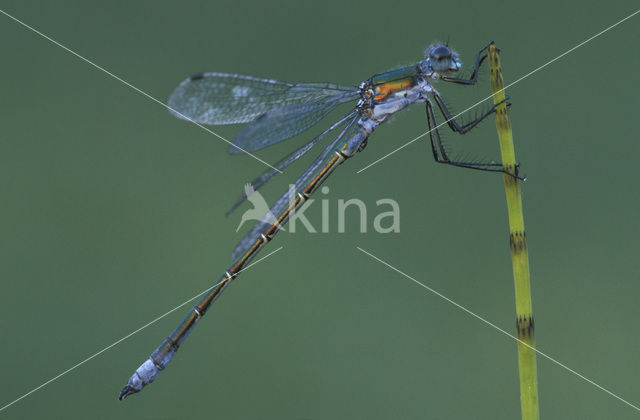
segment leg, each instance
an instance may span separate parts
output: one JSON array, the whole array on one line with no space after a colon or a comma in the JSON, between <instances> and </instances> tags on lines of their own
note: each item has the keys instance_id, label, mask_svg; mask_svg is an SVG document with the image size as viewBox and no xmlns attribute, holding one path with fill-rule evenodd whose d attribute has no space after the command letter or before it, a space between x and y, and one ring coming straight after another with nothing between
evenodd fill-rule
<instances>
[{"instance_id":1,"label":"leg","mask_svg":"<svg viewBox=\"0 0 640 420\"><path fill-rule=\"evenodd\" d=\"M465 134L472 129L488 116L494 112L497 106L503 102L495 104L485 112L473 120L466 123L458 123L455 118L456 118L447 106L439 93L434 88L433 93L435 101L445 118L447 123L452 130L461 134ZM510 106L509 102L506 106ZM508 96L505 101L509 99Z\"/></svg>"},{"instance_id":2,"label":"leg","mask_svg":"<svg viewBox=\"0 0 640 420\"><path fill-rule=\"evenodd\" d=\"M479 68L482 63L487 57L486 51L493 42L492 40L488 45L484 47L477 53L474 70L472 74L469 79L460 78L445 76L442 77L442 80L449 82L460 84L471 85L476 84L477 80Z\"/></svg>"},{"instance_id":3,"label":"leg","mask_svg":"<svg viewBox=\"0 0 640 420\"><path fill-rule=\"evenodd\" d=\"M518 175L518 169L519 165L516 164L515 174L507 171L506 171L501 163L493 162L489 162L485 163L481 162L468 162L451 160L448 155L445 147L442 141L438 130L438 126L431 101L427 98L426 105L426 109L428 120L430 138L433 155L436 162L454 166L492 172L498 172L506 174L523 181L526 179Z\"/></svg>"}]
</instances>

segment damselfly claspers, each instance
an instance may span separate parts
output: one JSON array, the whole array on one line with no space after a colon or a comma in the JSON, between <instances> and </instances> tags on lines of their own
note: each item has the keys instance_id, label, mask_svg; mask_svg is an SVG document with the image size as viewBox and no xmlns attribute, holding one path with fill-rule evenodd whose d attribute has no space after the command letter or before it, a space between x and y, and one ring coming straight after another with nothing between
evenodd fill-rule
<instances>
[{"instance_id":1,"label":"damselfly claspers","mask_svg":"<svg viewBox=\"0 0 640 420\"><path fill-rule=\"evenodd\" d=\"M479 67L486 58L487 45L478 52L473 72L468 79L455 77L462 64L457 54L444 45L432 44L425 50L425 59L412 66L376 75L363 82L357 88L328 83L290 83L233 74L217 73L204 73L195 75L182 82L169 97L168 106L176 117L202 124L215 125L248 123L229 147L229 152L233 154L252 152L300 134L314 125L338 105L351 101L357 101L354 109L323 132L279 161L276 165L254 180L251 185L251 190L257 190L278 172L298 159L329 133L339 130L337 135L295 182L295 194L285 193L266 214L271 218L263 218L238 244L232 254L233 262L193 308L182 322L135 372L119 395L120 400L138 392L154 380L169 363L180 346L214 301L248 263L274 236L295 210L299 208L339 165L364 148L370 134L391 116L412 104L425 102L432 152L437 162L460 167L505 173L520 178L517 174L507 173L500 163L485 163L458 161L450 158L438 132L434 104L441 110L449 127L455 132L464 135L495 110L494 106L472 121L461 123L457 121L432 83L437 80L471 86L477 82ZM232 208L235 208L247 198L245 193Z\"/></svg>"}]
</instances>

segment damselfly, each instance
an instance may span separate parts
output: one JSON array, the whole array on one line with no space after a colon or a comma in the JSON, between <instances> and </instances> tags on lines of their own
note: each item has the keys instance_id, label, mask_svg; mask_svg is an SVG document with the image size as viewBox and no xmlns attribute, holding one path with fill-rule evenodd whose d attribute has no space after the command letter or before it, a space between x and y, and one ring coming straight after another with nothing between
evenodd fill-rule
<instances>
[{"instance_id":1,"label":"damselfly","mask_svg":"<svg viewBox=\"0 0 640 420\"><path fill-rule=\"evenodd\" d=\"M182 322L135 372L119 395L120 400L138 391L154 380L169 363L181 344L214 301L246 265L274 236L295 210L299 208L341 163L363 150L370 134L391 116L412 104L425 102L432 151L436 162L461 167L518 175L506 172L500 163L467 162L451 159L440 137L434 109L434 103L443 114L450 129L464 135L495 110L495 106L467 123L458 122L432 83L437 80L466 85L476 84L480 66L486 58L487 45L476 54L474 71L468 79L455 77L462 64L457 54L444 45L432 44L425 50L425 58L416 65L376 75L361 83L357 88L328 83L290 83L233 74L205 73L195 75L182 82L169 97L168 106L177 117L202 124L215 125L248 123L229 147L229 153L237 154L257 151L306 131L339 105L351 101L357 101L353 110L320 134L282 159L273 167L254 180L249 190L257 190L277 173L298 159L329 133L337 132L336 136L295 182L295 194L290 200L290 191L284 194L261 221L257 223L235 248L232 255L233 262L193 308ZM247 198L245 192L234 205L232 210Z\"/></svg>"}]
</instances>

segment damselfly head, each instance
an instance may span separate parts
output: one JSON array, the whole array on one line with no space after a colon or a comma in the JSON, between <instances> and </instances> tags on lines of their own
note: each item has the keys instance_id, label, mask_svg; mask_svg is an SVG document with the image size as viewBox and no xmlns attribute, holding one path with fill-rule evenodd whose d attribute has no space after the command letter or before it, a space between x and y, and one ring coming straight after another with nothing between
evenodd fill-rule
<instances>
[{"instance_id":1,"label":"damselfly head","mask_svg":"<svg viewBox=\"0 0 640 420\"><path fill-rule=\"evenodd\" d=\"M446 46L439 44L432 44L425 50L425 57L431 69L438 73L453 73L459 71L462 65L459 60L458 55Z\"/></svg>"}]
</instances>

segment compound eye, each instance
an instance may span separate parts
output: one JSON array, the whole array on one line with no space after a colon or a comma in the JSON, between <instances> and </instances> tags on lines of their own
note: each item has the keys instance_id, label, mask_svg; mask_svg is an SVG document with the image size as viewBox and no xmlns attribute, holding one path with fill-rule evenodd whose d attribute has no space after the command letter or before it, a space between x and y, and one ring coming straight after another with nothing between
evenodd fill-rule
<instances>
[{"instance_id":1,"label":"compound eye","mask_svg":"<svg viewBox=\"0 0 640 420\"><path fill-rule=\"evenodd\" d=\"M452 55L452 54L450 49L444 46L437 46L431 53L431 57L434 59L439 61L445 59L450 59Z\"/></svg>"}]
</instances>

